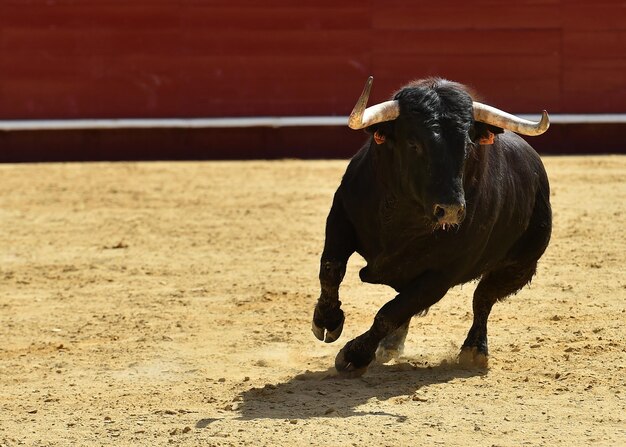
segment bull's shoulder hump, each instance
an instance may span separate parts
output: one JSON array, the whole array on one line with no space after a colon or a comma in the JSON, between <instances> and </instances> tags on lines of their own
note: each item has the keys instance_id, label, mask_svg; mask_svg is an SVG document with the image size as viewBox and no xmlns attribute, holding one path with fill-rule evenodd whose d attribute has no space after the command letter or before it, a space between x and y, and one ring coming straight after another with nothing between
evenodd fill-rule
<instances>
[{"instance_id":1,"label":"bull's shoulder hump","mask_svg":"<svg viewBox=\"0 0 626 447\"><path fill-rule=\"evenodd\" d=\"M498 155L502 162L508 164L507 168L515 170L522 169L526 166L539 167L543 166L540 156L532 146L530 142L516 133L510 131L506 131L499 135L492 149Z\"/></svg>"}]
</instances>

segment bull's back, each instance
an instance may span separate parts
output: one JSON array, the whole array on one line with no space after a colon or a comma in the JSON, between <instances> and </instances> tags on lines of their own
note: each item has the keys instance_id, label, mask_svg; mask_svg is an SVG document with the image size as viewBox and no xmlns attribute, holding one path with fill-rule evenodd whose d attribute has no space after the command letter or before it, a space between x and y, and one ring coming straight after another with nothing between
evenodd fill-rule
<instances>
[{"instance_id":1,"label":"bull's back","mask_svg":"<svg viewBox=\"0 0 626 447\"><path fill-rule=\"evenodd\" d=\"M506 132L498 136L497 143L482 149L488 151L480 173L481 177L480 186L468 200L474 207L471 225L475 227L488 227L488 234L477 267L481 270L488 270L501 263L510 261L519 255L521 239L527 237L527 231L532 221L540 221L543 226L551 223L551 215L549 199L549 185L547 175L541 159L535 150L521 137L511 132Z\"/></svg>"},{"instance_id":2,"label":"bull's back","mask_svg":"<svg viewBox=\"0 0 626 447\"><path fill-rule=\"evenodd\" d=\"M531 259L537 260L544 252L550 239L552 222L552 216L550 200L550 189L549 182L545 168L539 154L524 140L516 134L508 133L507 137L504 142L506 145L504 153L506 157L508 169L515 172L515 179L517 187L514 192L517 206L514 206L514 215L524 225L520 225L521 233L507 254L509 258L517 262L525 262Z\"/></svg>"}]
</instances>

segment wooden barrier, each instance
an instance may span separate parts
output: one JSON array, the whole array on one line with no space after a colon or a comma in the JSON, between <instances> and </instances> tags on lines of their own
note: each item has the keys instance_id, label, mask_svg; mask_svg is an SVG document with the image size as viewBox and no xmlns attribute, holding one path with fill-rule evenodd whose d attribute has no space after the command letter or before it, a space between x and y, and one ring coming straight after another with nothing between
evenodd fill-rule
<instances>
[{"instance_id":1,"label":"wooden barrier","mask_svg":"<svg viewBox=\"0 0 626 447\"><path fill-rule=\"evenodd\" d=\"M368 74L376 76L371 101L383 101L410 79L434 75L455 79L477 89L484 101L516 113L537 113L544 108L554 114L625 113L626 107L626 1L525 0L505 4L488 0L472 2L442 1L435 4L418 4L396 0L369 2L351 0L296 3L286 0L251 1L137 0L130 2L95 0L88 2L34 0L27 2L8 0L0 2L0 120L46 119L247 117L266 116L342 116L349 112ZM193 139L202 134L234 154L247 154L260 158L281 154L300 156L297 149L310 143L284 137L295 130L256 129L237 132L192 132L186 139ZM74 152L38 138L60 138L36 132L27 137L30 143L56 151L44 159L63 159ZM100 145L118 140L113 135L143 134L141 154L153 154L160 142L148 141L146 132L112 131L112 138L99 137ZM626 143L607 139L613 134L604 130L592 139L601 152ZM17 150L10 144L23 144L26 135L1 135L2 152ZM321 153L340 157L346 154L342 137L333 151ZM223 157L212 145L202 149L203 158ZM582 146L575 139L557 143L558 148ZM91 131L67 133L81 142ZM567 130L559 135L569 139L578 133ZM102 147L103 154L109 151L122 154L114 147ZM308 128L300 137L315 139ZM168 151L147 158L166 158ZM320 131L336 135L337 129ZM265 141L286 146L271 147ZM185 132L162 130L177 135Z\"/></svg>"}]
</instances>

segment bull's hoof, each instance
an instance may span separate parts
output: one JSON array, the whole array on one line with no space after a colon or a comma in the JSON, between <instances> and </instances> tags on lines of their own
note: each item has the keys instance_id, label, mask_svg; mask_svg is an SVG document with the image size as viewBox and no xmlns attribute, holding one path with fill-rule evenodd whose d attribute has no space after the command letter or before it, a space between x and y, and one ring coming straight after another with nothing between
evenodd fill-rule
<instances>
[{"instance_id":1,"label":"bull's hoof","mask_svg":"<svg viewBox=\"0 0 626 447\"><path fill-rule=\"evenodd\" d=\"M337 340L340 336L344 327L345 317L342 311L340 321L338 326L331 330L329 330L316 324L314 319L312 323L312 331L318 340L323 341L327 343L331 343Z\"/></svg>"},{"instance_id":2,"label":"bull's hoof","mask_svg":"<svg viewBox=\"0 0 626 447\"><path fill-rule=\"evenodd\" d=\"M350 361L346 360L343 348L336 357L335 362L335 367L340 376L344 378L356 378L362 376L367 370L368 366L357 367Z\"/></svg>"},{"instance_id":3,"label":"bull's hoof","mask_svg":"<svg viewBox=\"0 0 626 447\"><path fill-rule=\"evenodd\" d=\"M488 356L486 353L479 351L477 347L462 347L461 351L459 355L459 365L465 368L471 368L488 369Z\"/></svg>"},{"instance_id":4,"label":"bull's hoof","mask_svg":"<svg viewBox=\"0 0 626 447\"><path fill-rule=\"evenodd\" d=\"M356 348L357 346L362 347L360 343L356 345L355 340L352 340L343 347L336 357L335 362L335 367L340 374L344 376L355 377L359 377L365 373L369 365L375 358L374 351L370 354L365 351Z\"/></svg>"}]
</instances>

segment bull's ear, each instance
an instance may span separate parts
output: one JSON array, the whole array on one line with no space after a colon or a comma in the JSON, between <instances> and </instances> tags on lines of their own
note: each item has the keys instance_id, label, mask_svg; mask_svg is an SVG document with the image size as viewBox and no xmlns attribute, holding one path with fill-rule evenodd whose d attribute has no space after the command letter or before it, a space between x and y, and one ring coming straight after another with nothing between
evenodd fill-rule
<instances>
[{"instance_id":1,"label":"bull's ear","mask_svg":"<svg viewBox=\"0 0 626 447\"><path fill-rule=\"evenodd\" d=\"M487 125L488 130L492 133L495 134L500 134L504 132L504 129L496 126L491 125Z\"/></svg>"},{"instance_id":2,"label":"bull's ear","mask_svg":"<svg viewBox=\"0 0 626 447\"><path fill-rule=\"evenodd\" d=\"M375 124L366 128L365 130L368 134L373 135L374 141L377 145L382 145L382 144L391 140L393 135L393 121L388 121Z\"/></svg>"},{"instance_id":3,"label":"bull's ear","mask_svg":"<svg viewBox=\"0 0 626 447\"><path fill-rule=\"evenodd\" d=\"M476 121L473 127L470 132L470 136L471 140L475 143L482 144L493 144L493 136L505 132L502 128ZM491 141L491 143L487 142Z\"/></svg>"},{"instance_id":4,"label":"bull's ear","mask_svg":"<svg viewBox=\"0 0 626 447\"><path fill-rule=\"evenodd\" d=\"M383 122L375 124L364 129L368 134L372 135L377 132L378 134L386 137L387 139L393 135L393 125L394 121L386 121L388 122Z\"/></svg>"}]
</instances>

